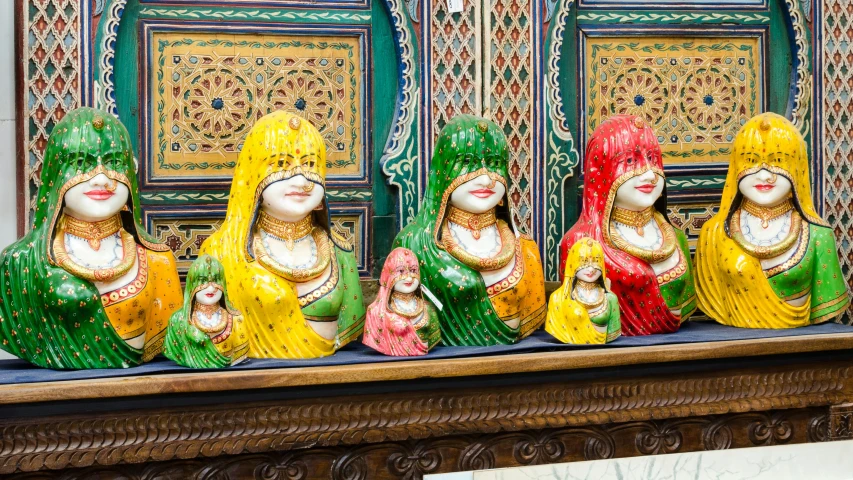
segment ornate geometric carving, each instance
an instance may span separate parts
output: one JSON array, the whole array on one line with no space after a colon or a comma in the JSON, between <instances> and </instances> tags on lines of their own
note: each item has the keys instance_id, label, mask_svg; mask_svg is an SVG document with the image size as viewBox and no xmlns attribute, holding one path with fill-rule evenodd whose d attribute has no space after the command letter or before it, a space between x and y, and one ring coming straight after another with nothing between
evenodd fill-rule
<instances>
[{"instance_id":1,"label":"ornate geometric carving","mask_svg":"<svg viewBox=\"0 0 853 480\"><path fill-rule=\"evenodd\" d=\"M746 436L752 444L787 441L806 442L806 419L790 420L759 412L790 409L791 416L805 408L835 405L851 397L853 367L807 365L754 373L715 371L692 376L676 375L646 378L624 378L531 385L503 385L499 389L415 392L388 395L333 397L318 403L315 398L216 407L198 406L182 411L103 412L79 417L20 419L0 421L0 474L75 466L112 465L131 457L136 462L172 460L201 452L207 457L315 447L423 439L438 436L522 431L535 426L570 430L559 435L579 442L562 450L567 453L586 452L587 459L678 449L678 431L686 425L701 424L704 430L690 435L682 434L680 444L692 449L742 447ZM518 462L551 460L561 451L552 436L511 434L512 444L522 441L514 456ZM478 467L499 464L488 447L470 447L460 456L460 465ZM682 418L743 412L725 421L711 422ZM433 468L428 447L411 454L425 467ZM344 471L364 471L350 460L336 464ZM654 419L669 419L677 424L647 424ZM613 438L627 434L629 449ZM74 443L67 442L68 432L74 432ZM609 423L623 424L599 429Z\"/></svg>"},{"instance_id":2,"label":"ornate geometric carving","mask_svg":"<svg viewBox=\"0 0 853 480\"><path fill-rule=\"evenodd\" d=\"M700 231L705 222L709 220L719 209L719 205L714 202L706 203L692 203L678 204L670 203L668 206L668 216L672 223L687 234L690 246L694 247Z\"/></svg>"},{"instance_id":3,"label":"ornate geometric carving","mask_svg":"<svg viewBox=\"0 0 853 480\"><path fill-rule=\"evenodd\" d=\"M20 58L23 92L18 91L17 99L22 115L18 122L24 138L18 138L19 158L24 161L17 167L23 169L21 197L25 203L19 210L25 217L19 220L28 231L36 202L36 195L39 187L43 153L46 146L48 137L54 126L68 112L81 104L81 22L89 22L81 16L81 2L72 0L50 0L36 1L24 0L19 12L22 17L24 58Z\"/></svg>"},{"instance_id":4,"label":"ornate geometric carving","mask_svg":"<svg viewBox=\"0 0 853 480\"><path fill-rule=\"evenodd\" d=\"M150 84L153 127L149 140L150 157L147 181L174 180L188 176L219 180L228 178L233 170L243 139L256 119L273 110L283 108L300 114L318 128L326 143L328 175L332 177L363 177L367 158L365 128L368 111L365 107L364 50L363 35L307 36L246 34L223 37L221 33L154 30L149 41L153 65L147 77Z\"/></svg>"},{"instance_id":5,"label":"ornate geometric carving","mask_svg":"<svg viewBox=\"0 0 853 480\"><path fill-rule=\"evenodd\" d=\"M255 453L190 460L174 459L166 462L108 467L101 466L57 472L45 471L32 478L46 479L53 478L147 479L162 478L193 478L199 480L218 480L228 478L258 478L266 480L305 480L313 478L330 478L338 480L421 480L426 474L612 458L661 453L701 451L716 447L702 443L703 432L713 425L726 425L738 448L763 445L763 441L755 441L748 433L751 414L731 414L664 421L641 421L597 427L572 427L504 433L480 433L475 435L438 437L415 441L385 442L344 447L329 447L317 446L305 449L259 454ZM760 414L754 422L775 422L790 425L788 443L802 443L811 441L807 434L808 426L816 418L826 415L826 408L782 410ZM651 441L650 446L659 444L662 448L642 448L636 439L650 432L663 435L661 442ZM606 445L600 450L583 447L586 445Z\"/></svg>"},{"instance_id":6,"label":"ornate geometric carving","mask_svg":"<svg viewBox=\"0 0 853 480\"><path fill-rule=\"evenodd\" d=\"M840 405L832 406L829 413L829 440L834 440L853 439L853 402Z\"/></svg>"},{"instance_id":7,"label":"ornate geometric carving","mask_svg":"<svg viewBox=\"0 0 853 480\"><path fill-rule=\"evenodd\" d=\"M816 48L822 49L818 57L822 59L819 69L822 75L817 80L823 93L821 102L816 105L819 110L817 128L819 156L823 159L823 204L824 216L834 230L843 272L850 288L853 288L853 201L853 184L850 180L853 170L850 160L853 149L853 134L850 129L853 113L853 84L850 80L853 69L853 4L843 0L820 0L821 9L816 18L820 25L815 28L823 33L822 41L816 41ZM847 324L852 321L849 308L843 319ZM820 195L816 192L818 200Z\"/></svg>"},{"instance_id":8,"label":"ornate geometric carving","mask_svg":"<svg viewBox=\"0 0 853 480\"><path fill-rule=\"evenodd\" d=\"M150 211L146 211L147 225L148 230L160 241L170 247L176 257L179 274L185 275L191 264L197 257L202 244L210 236L217 231L223 222L225 213L223 208L219 213L212 215L199 215L188 211L185 217L177 218L171 215L160 217Z\"/></svg>"},{"instance_id":9,"label":"ornate geometric carving","mask_svg":"<svg viewBox=\"0 0 853 480\"><path fill-rule=\"evenodd\" d=\"M636 38L586 36L586 60L584 93L587 136L603 121L611 115L625 113L643 116L655 130L662 148L665 163L723 162L727 160L734 137L746 120L763 110L763 68L762 39L757 36L714 38L680 37L645 37Z\"/></svg>"}]
</instances>

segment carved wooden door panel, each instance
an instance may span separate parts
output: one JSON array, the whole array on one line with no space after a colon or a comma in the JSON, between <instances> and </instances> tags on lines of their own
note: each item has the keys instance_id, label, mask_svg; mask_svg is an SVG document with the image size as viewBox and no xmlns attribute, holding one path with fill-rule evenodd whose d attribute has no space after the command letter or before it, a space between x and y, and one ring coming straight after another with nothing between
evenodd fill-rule
<instances>
[{"instance_id":1,"label":"carved wooden door panel","mask_svg":"<svg viewBox=\"0 0 853 480\"><path fill-rule=\"evenodd\" d=\"M654 127L663 151L671 219L694 241L703 223L715 213L723 185L733 138L745 120L762 111L773 111L790 117L810 140L811 102L809 34L801 4L796 0L657 0L647 1L581 0L561 2L554 7L546 49L546 105L548 128L549 184L560 191L557 205L562 207L562 215L555 212L549 217L564 223L556 232L564 232L577 217L582 181L584 145L590 134L607 116L622 113L639 115ZM549 234L549 243L559 239Z\"/></svg>"},{"instance_id":2,"label":"carved wooden door panel","mask_svg":"<svg viewBox=\"0 0 853 480\"><path fill-rule=\"evenodd\" d=\"M327 151L327 191L334 228L355 244L360 274L370 276L375 253L373 244L374 216L382 229L393 229L393 201L377 167L395 115L398 71L391 20L381 0L333 0L313 3L299 0L269 0L261 3L238 0L207 2L202 6L190 1L132 0L108 4L98 30L95 103L116 113L130 130L139 162L140 190L146 228L175 251L181 273L185 272L203 242L220 225L225 213L233 170L243 139L257 119L274 109L285 108L311 121L324 138Z\"/></svg>"}]
</instances>

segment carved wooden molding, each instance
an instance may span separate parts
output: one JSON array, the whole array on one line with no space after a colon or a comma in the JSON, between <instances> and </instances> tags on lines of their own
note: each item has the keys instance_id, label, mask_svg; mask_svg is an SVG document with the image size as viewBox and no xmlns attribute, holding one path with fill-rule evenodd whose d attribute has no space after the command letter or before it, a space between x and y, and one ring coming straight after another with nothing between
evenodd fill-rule
<instances>
[{"instance_id":1,"label":"carved wooden molding","mask_svg":"<svg viewBox=\"0 0 853 480\"><path fill-rule=\"evenodd\" d=\"M287 452L225 456L207 459L176 460L142 465L99 466L62 472L51 471L25 476L29 479L75 478L136 479L192 478L199 480L215 480L237 478L253 478L269 480L306 480L314 478L330 478L336 480L421 480L424 474L654 454L817 441L826 438L828 408L819 408L782 410L758 413L743 413L682 419L639 421L617 424L433 438L400 442L387 442L346 447L322 447Z\"/></svg>"},{"instance_id":2,"label":"carved wooden molding","mask_svg":"<svg viewBox=\"0 0 853 480\"><path fill-rule=\"evenodd\" d=\"M530 429L575 427L746 412L838 405L851 400L851 367L814 365L777 368L773 371L727 371L685 375L528 385L518 385L475 390L417 392L378 396L361 396L295 400L272 403L231 405L227 407L198 407L181 411L110 412L92 416L0 421L0 474L22 471L181 459L399 441L458 435L521 431ZM660 424L636 438L639 453L666 452L679 442L673 424ZM777 442L786 424L770 422L768 427L758 425L748 433L757 442ZM723 426L710 428L707 444L722 445L731 434ZM606 452L609 448L605 440L586 446L593 451ZM520 458L539 458L543 452L519 451Z\"/></svg>"},{"instance_id":3,"label":"carved wooden molding","mask_svg":"<svg viewBox=\"0 0 853 480\"><path fill-rule=\"evenodd\" d=\"M838 440L853 439L853 402L840 405L835 405L830 408L829 417L828 421L829 425L828 432L830 440Z\"/></svg>"}]
</instances>

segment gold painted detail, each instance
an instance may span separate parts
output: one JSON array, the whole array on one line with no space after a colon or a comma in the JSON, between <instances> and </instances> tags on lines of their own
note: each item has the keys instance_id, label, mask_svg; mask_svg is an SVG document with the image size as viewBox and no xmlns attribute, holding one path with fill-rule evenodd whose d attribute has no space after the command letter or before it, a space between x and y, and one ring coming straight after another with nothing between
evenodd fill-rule
<instances>
[{"instance_id":1,"label":"gold painted detail","mask_svg":"<svg viewBox=\"0 0 853 480\"><path fill-rule=\"evenodd\" d=\"M308 215L304 218L296 222L287 222L274 217L261 210L259 213L258 226L265 232L277 238L283 242L288 250L293 250L295 241L308 236L314 228L312 215Z\"/></svg>"},{"instance_id":2,"label":"gold painted detail","mask_svg":"<svg viewBox=\"0 0 853 480\"><path fill-rule=\"evenodd\" d=\"M194 302L193 307L192 323L197 328L203 332L209 334L215 334L221 332L225 327L228 321L229 313L218 304L206 305L198 302ZM220 320L214 325L206 325L199 317L200 314L208 318L212 318L218 311L220 314Z\"/></svg>"},{"instance_id":3,"label":"gold painted detail","mask_svg":"<svg viewBox=\"0 0 853 480\"><path fill-rule=\"evenodd\" d=\"M618 207L614 207L611 217L611 220L635 229L640 236L644 236L644 227L653 219L655 211L654 207L651 206L641 211L636 211L625 209Z\"/></svg>"},{"instance_id":4,"label":"gold painted detail","mask_svg":"<svg viewBox=\"0 0 853 480\"><path fill-rule=\"evenodd\" d=\"M764 229L769 228L769 222L784 215L793 210L794 206L790 198L785 199L782 203L772 207L768 207L760 205L744 197L741 208L751 215L761 220L761 224Z\"/></svg>"},{"instance_id":5,"label":"gold painted detail","mask_svg":"<svg viewBox=\"0 0 853 480\"><path fill-rule=\"evenodd\" d=\"M147 74L152 86L153 123L148 141L154 178L205 176L230 179L242 144L257 117L280 108L299 115L300 119L292 119L284 126L295 130L302 128L306 120L317 128L327 148L326 166L332 175L350 177L362 176L366 134L363 121L366 115L364 101L365 72L360 66L365 59L361 35L302 35L244 34L226 35L216 32L154 32L149 42L153 60Z\"/></svg>"},{"instance_id":6,"label":"gold painted detail","mask_svg":"<svg viewBox=\"0 0 853 480\"><path fill-rule=\"evenodd\" d=\"M615 247L650 264L660 263L668 258L674 253L677 246L677 241L674 228L667 222L659 212L655 211L654 218L663 236L663 242L660 248L653 250L646 249L633 245L621 236L615 228L610 228L610 235Z\"/></svg>"},{"instance_id":7,"label":"gold painted detail","mask_svg":"<svg viewBox=\"0 0 853 480\"><path fill-rule=\"evenodd\" d=\"M442 228L442 240L448 253L469 267L478 271L490 271L502 268L509 264L515 255L516 251L516 239L514 234L505 221L498 221L497 226L501 241L501 249L494 257L488 258L483 258L470 254L459 244L454 240L449 228L447 219Z\"/></svg>"},{"instance_id":8,"label":"gold painted detail","mask_svg":"<svg viewBox=\"0 0 853 480\"><path fill-rule=\"evenodd\" d=\"M325 231L318 227L314 227L311 234L316 244L317 250L317 261L315 265L309 268L303 269L297 269L286 266L274 259L266 250L263 245L259 229L254 234L253 248L256 258L261 265L276 274L290 281L298 283L302 283L315 278L322 274L329 265L331 258L331 247L329 238Z\"/></svg>"},{"instance_id":9,"label":"gold painted detail","mask_svg":"<svg viewBox=\"0 0 853 480\"><path fill-rule=\"evenodd\" d=\"M411 293L405 293L394 291L391 296L389 303L391 310L398 315L411 319L419 316L423 313L424 305L422 298L413 292ZM407 312L397 307L395 300L398 299L402 301L408 303L414 300L416 304L415 310L411 312Z\"/></svg>"},{"instance_id":10,"label":"gold painted detail","mask_svg":"<svg viewBox=\"0 0 853 480\"><path fill-rule=\"evenodd\" d=\"M731 237L743 250L752 256L759 259L767 259L777 257L792 248L799 237L803 227L802 217L795 211L791 211L791 226L789 231L785 238L775 245L761 246L754 245L745 238L740 228L740 217L742 210L739 209L732 215L730 225Z\"/></svg>"},{"instance_id":11,"label":"gold painted detail","mask_svg":"<svg viewBox=\"0 0 853 480\"><path fill-rule=\"evenodd\" d=\"M65 248L65 225L67 216L62 216L59 221L56 235L53 241L53 247L56 263L61 267L76 277L98 282L107 282L126 274L133 267L137 254L136 243L132 235L121 229L122 249L122 261L116 266L102 269L91 269L78 264L70 257Z\"/></svg>"},{"instance_id":12,"label":"gold painted detail","mask_svg":"<svg viewBox=\"0 0 853 480\"><path fill-rule=\"evenodd\" d=\"M687 261L682 254L679 253L679 259L677 264L672 268L656 276L656 278L658 285L663 285L679 278L687 271Z\"/></svg>"},{"instance_id":13,"label":"gold painted detail","mask_svg":"<svg viewBox=\"0 0 853 480\"><path fill-rule=\"evenodd\" d=\"M760 36L703 38L682 36L616 37L585 37L583 98L586 105L586 131L591 132L607 118L616 114L634 114L654 129L661 146L664 163L669 164L728 161L737 132L746 121L761 112L764 95L764 61Z\"/></svg>"},{"instance_id":14,"label":"gold painted detail","mask_svg":"<svg viewBox=\"0 0 853 480\"><path fill-rule=\"evenodd\" d=\"M298 302L301 309L311 304L324 297L335 289L339 278L339 266L336 258L333 254L330 259L331 269L329 277L321 286L308 293L299 297ZM336 321L337 317L332 318L334 319L322 321Z\"/></svg>"},{"instance_id":15,"label":"gold painted detail","mask_svg":"<svg viewBox=\"0 0 853 480\"><path fill-rule=\"evenodd\" d=\"M575 289L586 293L587 297L591 297L594 292L598 292L598 299L592 302L586 302L581 294L575 295L575 292L572 292L572 298L585 307L589 311L597 310L606 300L605 290L597 283L593 282L588 282L578 278L575 282Z\"/></svg>"},{"instance_id":16,"label":"gold painted detail","mask_svg":"<svg viewBox=\"0 0 853 480\"><path fill-rule=\"evenodd\" d=\"M117 233L122 227L121 215L117 214L112 217L101 221L91 222L81 220L67 214L63 216L65 233L86 240L93 250L98 251L100 248L102 240Z\"/></svg>"},{"instance_id":17,"label":"gold painted detail","mask_svg":"<svg viewBox=\"0 0 853 480\"><path fill-rule=\"evenodd\" d=\"M101 294L101 301L103 306L107 307L134 297L142 292L147 283L148 277L148 257L146 249L140 245L136 245L136 252L138 265L136 278L129 283L112 291Z\"/></svg>"},{"instance_id":18,"label":"gold painted detail","mask_svg":"<svg viewBox=\"0 0 853 480\"><path fill-rule=\"evenodd\" d=\"M479 240L481 236L481 230L496 224L497 220L494 209L488 211L480 214L470 213L450 205L448 209L447 219L451 222L464 228L470 231L474 239Z\"/></svg>"}]
</instances>

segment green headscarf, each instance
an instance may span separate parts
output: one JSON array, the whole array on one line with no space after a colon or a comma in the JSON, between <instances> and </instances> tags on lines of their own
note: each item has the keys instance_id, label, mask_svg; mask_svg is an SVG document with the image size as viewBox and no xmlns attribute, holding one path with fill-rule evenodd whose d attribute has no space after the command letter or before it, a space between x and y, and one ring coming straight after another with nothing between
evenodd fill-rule
<instances>
[{"instance_id":1,"label":"green headscarf","mask_svg":"<svg viewBox=\"0 0 853 480\"><path fill-rule=\"evenodd\" d=\"M451 346L510 344L517 342L519 329L509 326L499 318L489 299L484 281L479 272L467 266L445 251L439 243L440 228L445 216L450 195L457 186L482 174L490 174L505 186L508 175L508 147L505 135L494 122L471 115L461 115L453 118L440 132L431 164L429 180L420 211L415 220L397 235L393 246L408 248L418 255L423 283L444 305L439 314L442 342ZM496 214L514 228L508 207L498 207ZM506 197L505 204L512 205L511 197Z\"/></svg>"},{"instance_id":2,"label":"green headscarf","mask_svg":"<svg viewBox=\"0 0 853 480\"><path fill-rule=\"evenodd\" d=\"M52 239L56 223L62 211L64 196L68 189L101 173L126 185L130 191L129 211L122 212L123 227L140 243L151 250L164 251L169 247L156 243L141 226L136 172L129 135L125 127L111 114L83 106L70 112L54 128L49 138L45 153L33 230L0 253L0 276L4 283L0 295L0 348L39 366L57 369L108 368L124 368L142 363L143 351L127 345L113 328L103 308L97 288L89 281L75 277L55 264L52 249Z\"/></svg>"},{"instance_id":3,"label":"green headscarf","mask_svg":"<svg viewBox=\"0 0 853 480\"><path fill-rule=\"evenodd\" d=\"M197 258L192 264L187 275L183 307L171 316L164 346L164 355L181 365L192 368L221 368L231 365L231 359L221 354L208 335L197 328L190 323L190 317L195 296L198 291L202 290L210 284L215 284L221 287L223 293L220 301L232 316L239 315L228 298L225 273L221 263L213 257L205 254Z\"/></svg>"}]
</instances>

